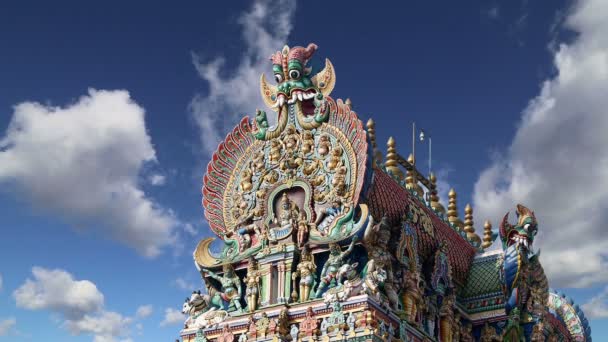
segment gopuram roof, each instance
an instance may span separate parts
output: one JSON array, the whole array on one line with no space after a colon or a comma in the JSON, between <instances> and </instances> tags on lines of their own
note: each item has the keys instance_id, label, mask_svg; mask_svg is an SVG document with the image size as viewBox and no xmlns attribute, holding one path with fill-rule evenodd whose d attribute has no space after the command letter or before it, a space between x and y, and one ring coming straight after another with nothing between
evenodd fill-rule
<instances>
[{"instance_id":1,"label":"gopuram roof","mask_svg":"<svg viewBox=\"0 0 608 342\"><path fill-rule=\"evenodd\" d=\"M517 223L513 225L504 217L496 234L489 222L485 222L483 238L476 234L471 205L464 208L464 221L459 218L456 192L450 190L447 211L438 197L435 176L426 177L417 170L414 156L404 157L397 151L395 139L389 138L385 154L378 146L373 119L363 125L350 102L331 98L337 78L332 63L326 58L323 70L313 74L310 61L317 50L315 43L304 47L285 47L270 57L274 80L273 84L261 75L259 92L268 108L276 113L276 122L272 126L265 110L257 110L253 118L244 117L219 145L207 167L203 180L203 207L210 229L218 237L201 240L192 256L205 285L204 289L195 291L184 301L182 311L189 316L180 334L183 341L324 341L352 340L369 341L591 341L589 324L580 309L568 297L551 291L533 242L539 227L533 212L521 204L516 205ZM219 238L218 252L212 252L212 242ZM502 248L491 249L498 235Z\"/></svg>"}]
</instances>

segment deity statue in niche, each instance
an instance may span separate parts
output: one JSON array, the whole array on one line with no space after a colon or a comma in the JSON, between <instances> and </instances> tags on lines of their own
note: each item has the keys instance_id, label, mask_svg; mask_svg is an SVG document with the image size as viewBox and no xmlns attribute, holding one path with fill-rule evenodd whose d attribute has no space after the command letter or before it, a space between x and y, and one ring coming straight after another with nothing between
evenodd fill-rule
<instances>
[{"instance_id":1,"label":"deity statue in niche","mask_svg":"<svg viewBox=\"0 0 608 342\"><path fill-rule=\"evenodd\" d=\"M288 197L287 193L283 193L280 201L280 205L278 211L278 216L273 220L275 224L284 229L293 229L297 224L299 213L299 209L297 205Z\"/></svg>"}]
</instances>

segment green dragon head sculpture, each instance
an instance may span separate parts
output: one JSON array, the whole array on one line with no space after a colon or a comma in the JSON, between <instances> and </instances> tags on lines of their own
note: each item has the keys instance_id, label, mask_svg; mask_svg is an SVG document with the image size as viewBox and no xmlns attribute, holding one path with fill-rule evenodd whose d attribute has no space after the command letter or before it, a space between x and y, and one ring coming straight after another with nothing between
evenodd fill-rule
<instances>
[{"instance_id":1,"label":"green dragon head sculpture","mask_svg":"<svg viewBox=\"0 0 608 342\"><path fill-rule=\"evenodd\" d=\"M259 111L256 116L256 126L258 130L254 133L259 140L269 140L279 135L286 126L288 113L294 113L298 123L303 129L312 129L317 127L327 120L329 110L324 97L329 95L335 86L335 76L333 66L329 60L325 59L325 68L313 76L312 68L308 66L308 62L317 49L317 45L312 43L305 47L298 46L290 48L287 46L273 54L270 58L276 86L268 83L263 73L260 82L260 88L263 100L267 106L278 112L277 128L271 130L267 125L265 112Z\"/></svg>"},{"instance_id":2,"label":"green dragon head sculpture","mask_svg":"<svg viewBox=\"0 0 608 342\"><path fill-rule=\"evenodd\" d=\"M533 211L518 203L516 212L518 220L516 225L511 225L508 221L508 217L509 213L506 214L503 219L500 226L500 232L503 248L504 250L513 245L524 248L527 252L532 252L534 239L538 231L538 226L536 218Z\"/></svg>"}]
</instances>

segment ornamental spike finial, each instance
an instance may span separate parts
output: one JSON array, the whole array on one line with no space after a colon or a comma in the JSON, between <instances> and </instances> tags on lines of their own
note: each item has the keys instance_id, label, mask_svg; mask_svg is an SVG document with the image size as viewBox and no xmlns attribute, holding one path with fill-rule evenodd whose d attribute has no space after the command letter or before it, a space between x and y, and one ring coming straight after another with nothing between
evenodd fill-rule
<instances>
[{"instance_id":1,"label":"ornamental spike finial","mask_svg":"<svg viewBox=\"0 0 608 342\"><path fill-rule=\"evenodd\" d=\"M385 165L387 172L399 181L403 180L403 173L398 165L397 159L397 155L395 139L392 137L390 137L387 143L387 150L386 161Z\"/></svg>"},{"instance_id":2,"label":"ornamental spike finial","mask_svg":"<svg viewBox=\"0 0 608 342\"><path fill-rule=\"evenodd\" d=\"M484 234L482 248L485 249L489 248L492 245L493 241L493 237L492 226L489 220L486 220L484 224Z\"/></svg>"},{"instance_id":3,"label":"ornamental spike finial","mask_svg":"<svg viewBox=\"0 0 608 342\"><path fill-rule=\"evenodd\" d=\"M448 215L448 221L458 228L458 230L463 230L464 226L463 222L459 219L458 215L458 211L456 201L456 194L455 189L451 188L448 195L449 199L448 210L447 217Z\"/></svg>"},{"instance_id":4,"label":"ornamental spike finial","mask_svg":"<svg viewBox=\"0 0 608 342\"><path fill-rule=\"evenodd\" d=\"M375 122L370 118L367 123L368 134L370 141L372 145L373 153L373 160L377 166L378 165L381 164L383 158L382 153L378 148L376 138L375 126Z\"/></svg>"},{"instance_id":5,"label":"ornamental spike finial","mask_svg":"<svg viewBox=\"0 0 608 342\"><path fill-rule=\"evenodd\" d=\"M436 177L433 172L432 174L431 172L429 179L430 177L430 202L431 208L437 212L444 213L445 209L440 202L440 201L437 190L437 181Z\"/></svg>"},{"instance_id":6,"label":"ornamental spike finial","mask_svg":"<svg viewBox=\"0 0 608 342\"><path fill-rule=\"evenodd\" d=\"M422 189L419 185L417 180L417 176L413 168L412 169L407 171L407 175L405 180L406 184L406 189L408 189L415 192L421 197L424 193ZM410 154L407 160L411 165L415 164L414 154Z\"/></svg>"},{"instance_id":7,"label":"ornamental spike finial","mask_svg":"<svg viewBox=\"0 0 608 342\"><path fill-rule=\"evenodd\" d=\"M467 238L468 240L477 244L481 242L481 240L477 234L476 235L474 226L473 217L473 210L470 204L467 204L465 208L465 212L464 231L466 232Z\"/></svg>"}]
</instances>

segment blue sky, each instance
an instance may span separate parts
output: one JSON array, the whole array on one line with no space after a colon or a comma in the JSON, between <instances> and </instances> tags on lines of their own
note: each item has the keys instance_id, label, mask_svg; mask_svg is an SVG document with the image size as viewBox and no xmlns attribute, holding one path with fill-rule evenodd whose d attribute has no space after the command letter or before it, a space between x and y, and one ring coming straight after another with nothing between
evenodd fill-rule
<instances>
[{"instance_id":1,"label":"blue sky","mask_svg":"<svg viewBox=\"0 0 608 342\"><path fill-rule=\"evenodd\" d=\"M449 187L457 189L460 209L472 202L478 229L487 217L497 227L499 219L519 201L536 211L540 224L539 244L544 253L541 259L553 286L565 291L587 311L596 341L607 339L608 280L606 219L608 215L607 120L608 97L608 5L600 1L525 1L415 2L371 2L363 6L319 2L263 1L151 3L147 2L71 2L2 4L0 8L0 305L0 341L44 339L50 341L173 341L184 319L174 313L190 290L200 285L190 254L199 239L209 234L200 203L201 178L211 151L239 118L263 106L258 94L258 75L270 71L269 55L286 43L293 46L314 42L320 47L311 63L318 68L327 56L336 67L337 82L333 97L350 98L361 119L375 118L380 144L393 135L402 154L409 152L412 120L433 136L433 168L439 176L444 201ZM419 145L418 161L426 171L426 149Z\"/></svg>"}]
</instances>

